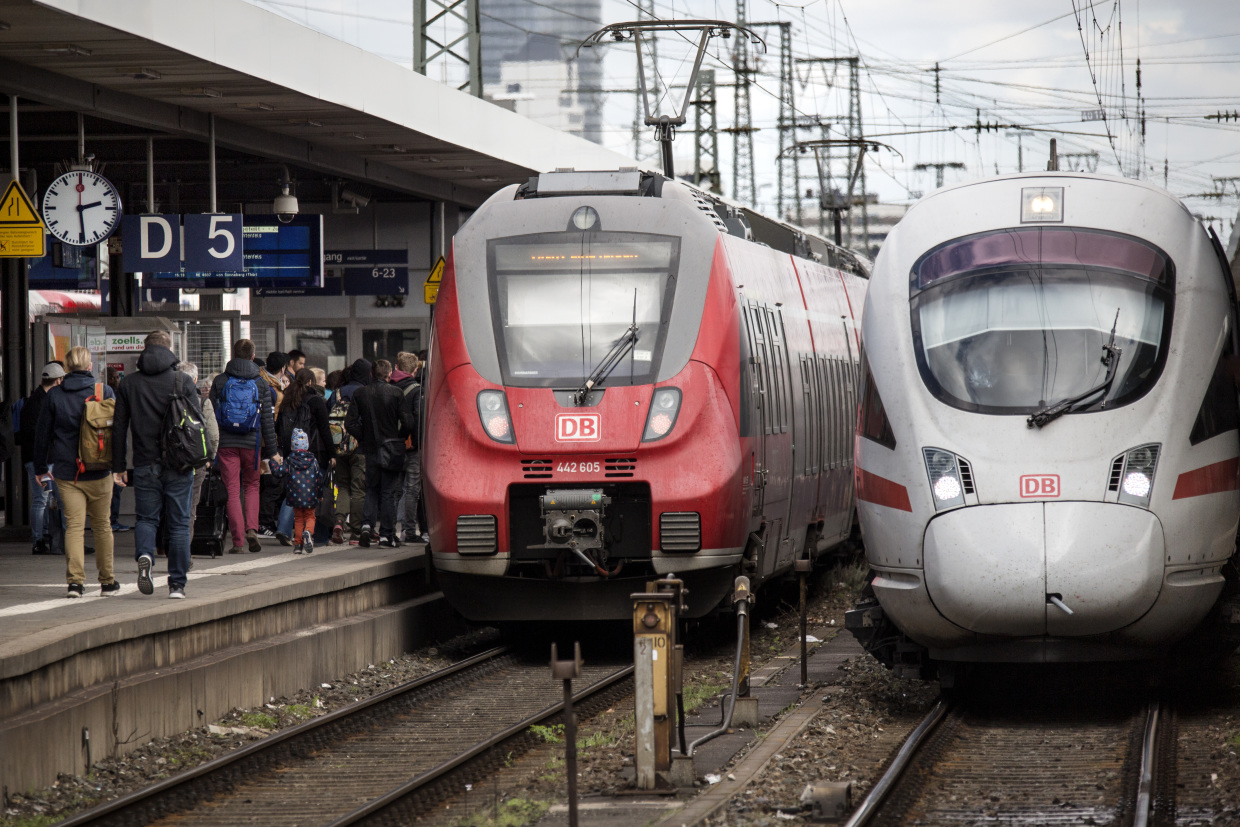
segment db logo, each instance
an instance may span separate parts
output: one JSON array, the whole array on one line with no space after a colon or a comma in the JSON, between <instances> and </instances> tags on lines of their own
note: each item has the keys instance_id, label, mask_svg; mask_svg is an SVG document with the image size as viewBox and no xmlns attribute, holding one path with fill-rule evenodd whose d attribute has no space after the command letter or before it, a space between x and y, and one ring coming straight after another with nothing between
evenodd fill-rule
<instances>
[{"instance_id":1,"label":"db logo","mask_svg":"<svg viewBox=\"0 0 1240 827\"><path fill-rule=\"evenodd\" d=\"M1024 475L1020 477L1020 497L1025 498L1056 498L1060 496L1060 479L1058 475Z\"/></svg>"},{"instance_id":2,"label":"db logo","mask_svg":"<svg viewBox=\"0 0 1240 827\"><path fill-rule=\"evenodd\" d=\"M555 420L555 439L560 442L577 441L598 441L600 437L601 419L599 414L585 413L587 414L557 414Z\"/></svg>"}]
</instances>

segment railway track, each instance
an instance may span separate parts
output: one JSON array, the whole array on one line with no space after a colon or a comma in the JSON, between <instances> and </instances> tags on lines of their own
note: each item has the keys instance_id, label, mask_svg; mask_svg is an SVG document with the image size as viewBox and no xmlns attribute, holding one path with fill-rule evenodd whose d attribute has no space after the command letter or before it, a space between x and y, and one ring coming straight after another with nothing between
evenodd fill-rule
<instances>
[{"instance_id":1,"label":"railway track","mask_svg":"<svg viewBox=\"0 0 1240 827\"><path fill-rule=\"evenodd\" d=\"M562 688L545 663L529 664L501 647L477 655L451 667L272 736L148 788L88 810L64 823L64 827L83 825L293 825L404 824L539 742L529 727L556 721L562 710ZM574 703L587 714L627 692L632 666L587 665L575 686Z\"/></svg>"},{"instance_id":2,"label":"railway track","mask_svg":"<svg viewBox=\"0 0 1240 827\"><path fill-rule=\"evenodd\" d=\"M1176 743L1172 714L1167 705L1132 698L1089 701L1079 704L1026 704L1023 698L940 701L907 740L846 825L852 827L889 825L1056 824L1135 825L1175 825Z\"/></svg>"}]
</instances>

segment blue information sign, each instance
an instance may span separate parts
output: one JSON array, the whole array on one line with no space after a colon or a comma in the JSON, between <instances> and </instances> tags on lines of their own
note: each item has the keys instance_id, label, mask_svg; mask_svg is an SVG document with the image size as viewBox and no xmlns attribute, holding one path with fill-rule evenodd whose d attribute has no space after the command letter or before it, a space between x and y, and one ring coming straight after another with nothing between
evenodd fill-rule
<instances>
[{"instance_id":1,"label":"blue information sign","mask_svg":"<svg viewBox=\"0 0 1240 827\"><path fill-rule=\"evenodd\" d=\"M152 273L143 285L169 287L322 287L323 274L323 219L321 215L295 216L287 223L272 215L245 215L243 219L244 235L244 270L229 272L182 271ZM222 242L216 241L213 248L224 250Z\"/></svg>"},{"instance_id":2,"label":"blue information sign","mask_svg":"<svg viewBox=\"0 0 1240 827\"><path fill-rule=\"evenodd\" d=\"M146 214L142 215L123 215L122 220L122 267L128 273L141 273L181 269L182 243L180 228L180 216L175 214Z\"/></svg>"},{"instance_id":3,"label":"blue information sign","mask_svg":"<svg viewBox=\"0 0 1240 827\"><path fill-rule=\"evenodd\" d=\"M289 286L268 283L255 286L255 295L263 297L282 296L351 296L408 295L408 251L403 249L393 250L329 250L324 253L325 273L323 287Z\"/></svg>"},{"instance_id":4,"label":"blue information sign","mask_svg":"<svg viewBox=\"0 0 1240 827\"><path fill-rule=\"evenodd\" d=\"M243 224L243 216L239 214L187 214L184 219L184 270L188 272L204 272L235 271L245 268L244 251Z\"/></svg>"}]
</instances>

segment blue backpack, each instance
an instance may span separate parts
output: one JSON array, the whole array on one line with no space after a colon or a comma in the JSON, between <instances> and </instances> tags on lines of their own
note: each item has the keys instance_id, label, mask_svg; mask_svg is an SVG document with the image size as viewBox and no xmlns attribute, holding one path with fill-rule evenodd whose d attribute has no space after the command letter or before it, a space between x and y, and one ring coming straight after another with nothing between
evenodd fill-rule
<instances>
[{"instance_id":1,"label":"blue backpack","mask_svg":"<svg viewBox=\"0 0 1240 827\"><path fill-rule=\"evenodd\" d=\"M259 430L261 411L259 388L255 380L229 376L221 392L220 404L216 407L217 420L220 428L231 433L244 434Z\"/></svg>"}]
</instances>

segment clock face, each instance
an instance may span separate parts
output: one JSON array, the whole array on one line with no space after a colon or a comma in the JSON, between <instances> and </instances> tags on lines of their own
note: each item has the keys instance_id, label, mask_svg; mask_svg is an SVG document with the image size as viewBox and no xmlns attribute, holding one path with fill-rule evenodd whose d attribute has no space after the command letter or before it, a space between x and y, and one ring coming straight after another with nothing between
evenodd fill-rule
<instances>
[{"instance_id":1,"label":"clock face","mask_svg":"<svg viewBox=\"0 0 1240 827\"><path fill-rule=\"evenodd\" d=\"M87 171L74 171L62 175L50 184L44 195L42 210L43 219L52 235L65 244L82 247L94 245L109 237L119 225L121 214L121 205L118 192L108 180L99 174Z\"/></svg>"}]
</instances>

